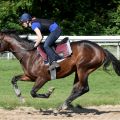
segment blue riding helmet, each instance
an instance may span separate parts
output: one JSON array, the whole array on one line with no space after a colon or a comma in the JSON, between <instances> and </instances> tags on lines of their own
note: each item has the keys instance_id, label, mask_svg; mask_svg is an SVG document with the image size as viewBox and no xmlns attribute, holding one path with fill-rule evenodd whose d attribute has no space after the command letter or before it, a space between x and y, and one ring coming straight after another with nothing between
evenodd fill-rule
<instances>
[{"instance_id":1,"label":"blue riding helmet","mask_svg":"<svg viewBox=\"0 0 120 120\"><path fill-rule=\"evenodd\" d=\"M20 22L24 22L28 21L32 19L31 15L27 13L23 13L25 14L22 14L20 18Z\"/></svg>"}]
</instances>

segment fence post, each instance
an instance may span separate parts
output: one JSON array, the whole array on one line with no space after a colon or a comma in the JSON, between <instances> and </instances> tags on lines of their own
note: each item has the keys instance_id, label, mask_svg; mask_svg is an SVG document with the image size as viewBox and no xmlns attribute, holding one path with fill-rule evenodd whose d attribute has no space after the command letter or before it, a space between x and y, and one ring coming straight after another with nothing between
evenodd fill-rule
<instances>
[{"instance_id":1,"label":"fence post","mask_svg":"<svg viewBox=\"0 0 120 120\"><path fill-rule=\"evenodd\" d=\"M7 54L7 58L9 61L10 57L10 52L8 52Z\"/></svg>"},{"instance_id":2,"label":"fence post","mask_svg":"<svg viewBox=\"0 0 120 120\"><path fill-rule=\"evenodd\" d=\"M120 59L120 48L119 43L118 41L117 50L117 58Z\"/></svg>"}]
</instances>

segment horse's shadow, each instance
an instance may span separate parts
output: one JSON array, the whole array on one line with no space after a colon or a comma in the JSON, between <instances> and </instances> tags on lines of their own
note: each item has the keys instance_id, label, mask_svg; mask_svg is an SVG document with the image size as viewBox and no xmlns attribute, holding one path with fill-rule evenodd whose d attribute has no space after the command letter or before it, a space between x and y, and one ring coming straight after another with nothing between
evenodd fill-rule
<instances>
[{"instance_id":1,"label":"horse's shadow","mask_svg":"<svg viewBox=\"0 0 120 120\"><path fill-rule=\"evenodd\" d=\"M50 109L52 110L47 109L49 110L45 110L39 111L43 114L41 115L56 115L54 116L60 115L64 115L68 117L71 117L75 115L75 114L84 115L90 114L97 115L106 114L104 113L118 112L120 113L120 111L111 111L113 110L109 111L100 111L94 108L84 108L78 105L78 106L70 108L71 109L58 111L56 110L54 110Z\"/></svg>"}]
</instances>

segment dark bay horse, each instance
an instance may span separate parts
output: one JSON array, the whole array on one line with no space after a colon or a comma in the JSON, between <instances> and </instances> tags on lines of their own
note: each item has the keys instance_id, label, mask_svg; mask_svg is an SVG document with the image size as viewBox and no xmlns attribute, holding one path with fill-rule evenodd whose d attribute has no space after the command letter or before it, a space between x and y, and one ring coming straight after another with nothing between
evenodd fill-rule
<instances>
[{"instance_id":1,"label":"dark bay horse","mask_svg":"<svg viewBox=\"0 0 120 120\"><path fill-rule=\"evenodd\" d=\"M104 49L95 43L90 41L83 41L85 40L77 42L73 42L72 41L71 46L73 52L72 55L59 63L60 64L60 68L57 72L57 79L65 77L69 75L75 71L75 75L73 87L72 91L70 95L65 101L61 107L61 109L68 108L72 101L74 100L85 93L89 91L88 78L89 74L96 70L98 68L102 65L103 65L105 69L107 67L109 62L110 60L117 75L120 75L120 63L114 55L108 51ZM31 45L32 47L34 43L27 40L25 40L21 39L18 35L13 34L9 34L2 32L0 32L0 52L8 51L12 52L19 61L24 71L24 74L20 75L14 76L12 80L12 84L14 88L16 94L20 99L22 96L17 84L17 81L21 80L22 81L30 81L35 82L35 83L30 93L31 93L32 97L43 98L47 98L51 95L53 90L52 90L47 93L43 94L39 94L37 93L40 88L47 82L51 79L50 74L48 70L49 65L45 65L43 60L39 55L38 57L37 50L35 49L30 51Z\"/></svg>"}]
</instances>

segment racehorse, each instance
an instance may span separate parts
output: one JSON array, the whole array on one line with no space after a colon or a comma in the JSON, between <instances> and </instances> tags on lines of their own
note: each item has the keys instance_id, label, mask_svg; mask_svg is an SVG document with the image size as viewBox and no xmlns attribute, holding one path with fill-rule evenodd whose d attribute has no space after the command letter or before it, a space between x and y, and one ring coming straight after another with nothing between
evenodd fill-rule
<instances>
[{"instance_id":1,"label":"racehorse","mask_svg":"<svg viewBox=\"0 0 120 120\"><path fill-rule=\"evenodd\" d=\"M75 72L75 76L72 91L70 95L61 106L61 110L62 109L70 108L68 107L70 106L72 101L89 91L88 78L89 74L96 70L98 68L99 68L102 64L105 69L109 65L109 61L111 61L114 71L115 69L116 74L120 76L120 63L114 55L107 50L103 49L102 47L95 43L90 41L84 40L83 41L73 42L71 44L72 51L72 55L64 59L64 60L59 63L60 64L60 68L61 69L57 70L57 76L56 74L57 79L65 77ZM13 77L11 82L14 88L16 95L20 98L22 98L21 92L18 87L17 82L18 81L30 81L35 82L30 93L33 98L49 98L53 91L53 89L47 93L43 94L39 94L37 93L40 88L48 81L51 80L50 73L48 69L49 65L44 64L44 63L43 59L39 56L38 57L37 50L35 49L31 49L31 47L34 43L28 40L24 40L17 35L12 33L0 32L0 52L11 51L14 55L19 61L23 69L24 73L25 74L15 76Z\"/></svg>"}]
</instances>

